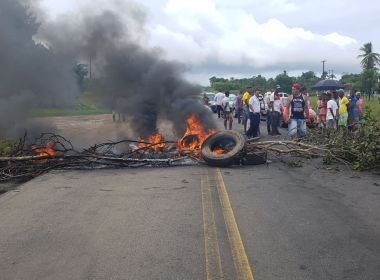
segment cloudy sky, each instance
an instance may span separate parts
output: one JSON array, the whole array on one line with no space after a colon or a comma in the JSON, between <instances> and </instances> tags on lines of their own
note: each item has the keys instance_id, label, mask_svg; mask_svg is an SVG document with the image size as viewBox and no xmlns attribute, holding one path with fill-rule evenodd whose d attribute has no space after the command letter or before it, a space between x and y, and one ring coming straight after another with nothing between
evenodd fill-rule
<instances>
[{"instance_id":1,"label":"cloudy sky","mask_svg":"<svg viewBox=\"0 0 380 280\"><path fill-rule=\"evenodd\" d=\"M138 3L145 7L147 18L146 29L148 33L147 45L161 47L168 59L180 61L189 66L189 78L206 86L210 76L228 77L249 77L260 74L271 77L285 70L292 74L298 74L303 71L312 70L318 73L322 72L322 60L326 60L326 70L333 69L336 74L360 72L360 64L357 58L360 46L369 41L373 43L375 52L380 52L380 37L376 29L380 24L378 13L380 9L380 2L369 0L336 0L324 1L301 0L139 0ZM75 11L81 5L91 0L42 0L43 7L52 18L62 14ZM97 2L107 8L107 0Z\"/></svg>"}]
</instances>

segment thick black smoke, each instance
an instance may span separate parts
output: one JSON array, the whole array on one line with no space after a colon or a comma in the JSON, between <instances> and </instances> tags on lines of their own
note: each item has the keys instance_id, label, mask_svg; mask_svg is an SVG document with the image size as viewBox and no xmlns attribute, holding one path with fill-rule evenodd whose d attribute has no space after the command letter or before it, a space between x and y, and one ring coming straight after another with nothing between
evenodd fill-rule
<instances>
[{"instance_id":1,"label":"thick black smoke","mask_svg":"<svg viewBox=\"0 0 380 280\"><path fill-rule=\"evenodd\" d=\"M138 135L144 137L156 131L158 118L168 119L174 123L175 130L179 134L183 132L186 118L193 113L197 114L206 128L214 127L210 113L199 101L200 87L186 82L182 77L186 67L179 64L161 59L161 50L144 48L138 42L138 34L144 33L145 12L131 2L129 8L121 17L116 11L106 10L89 15L89 9L79 14L64 17L42 30L41 35L53 48L67 55L79 55L88 61L91 56L94 72L93 90L100 94L105 105L112 109L125 113L131 122L133 128Z\"/></svg>"},{"instance_id":2,"label":"thick black smoke","mask_svg":"<svg viewBox=\"0 0 380 280\"><path fill-rule=\"evenodd\" d=\"M49 50L45 46L34 41L33 37L37 32L39 25L35 17L28 12L26 8L17 1L11 0L0 0L0 137L16 137L23 133L27 130L36 132L36 124L29 117L35 109L49 107L60 107L72 104L78 94L78 90L75 81L75 77L72 70L74 64Z\"/></svg>"},{"instance_id":3,"label":"thick black smoke","mask_svg":"<svg viewBox=\"0 0 380 280\"><path fill-rule=\"evenodd\" d=\"M1 103L18 111L32 104L37 108L44 106L57 106L73 102L78 93L72 69L76 62L92 60L92 77L91 90L99 95L105 107L125 113L137 135L144 137L157 131L158 119L167 119L173 123L177 134L181 134L185 126L185 120L192 114L197 114L206 128L214 127L210 111L199 102L200 87L187 82L182 77L185 71L185 66L163 60L161 50L144 47L144 40L139 40L144 36L146 13L133 2L123 2L127 9L121 13L113 9L97 7L95 11L86 8L81 12L63 16L53 21L45 21L39 27L20 4L13 0L1 0L0 9L0 39L8 43L0 46L0 60L5 59L5 64L0 62ZM37 39L45 44L36 44L32 39L38 29ZM2 111L0 116L9 116ZM3 80L3 71L7 74ZM110 5L115 1L107 1ZM4 121L0 120L2 126Z\"/></svg>"}]
</instances>

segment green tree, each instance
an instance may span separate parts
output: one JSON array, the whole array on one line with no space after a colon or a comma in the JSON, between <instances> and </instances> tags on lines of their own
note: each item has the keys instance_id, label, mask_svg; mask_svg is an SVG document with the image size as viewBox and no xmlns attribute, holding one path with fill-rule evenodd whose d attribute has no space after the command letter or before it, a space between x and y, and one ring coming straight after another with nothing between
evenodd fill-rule
<instances>
[{"instance_id":1,"label":"green tree","mask_svg":"<svg viewBox=\"0 0 380 280\"><path fill-rule=\"evenodd\" d=\"M261 76L262 75L259 75L253 79L253 84L255 88L259 88L263 91L265 91L267 87L267 83L266 78Z\"/></svg>"},{"instance_id":2,"label":"green tree","mask_svg":"<svg viewBox=\"0 0 380 280\"><path fill-rule=\"evenodd\" d=\"M276 84L280 85L282 90L285 92L290 93L291 93L291 89L292 85L296 80L296 79L297 78L288 76L287 72L285 70L283 73L276 76L275 78Z\"/></svg>"},{"instance_id":3,"label":"green tree","mask_svg":"<svg viewBox=\"0 0 380 280\"><path fill-rule=\"evenodd\" d=\"M296 81L303 86L309 91L311 91L312 86L313 86L321 79L316 76L315 72L312 71L302 72L301 76L297 77Z\"/></svg>"},{"instance_id":4,"label":"green tree","mask_svg":"<svg viewBox=\"0 0 380 280\"><path fill-rule=\"evenodd\" d=\"M376 65L380 65L380 54L373 52L372 42L369 42L365 44L360 49L363 53L357 56L358 58L362 58L361 63L363 70L361 77L362 89L363 93L368 95L369 99L373 95L376 88L379 76Z\"/></svg>"},{"instance_id":5,"label":"green tree","mask_svg":"<svg viewBox=\"0 0 380 280\"><path fill-rule=\"evenodd\" d=\"M363 70L376 69L376 65L380 65L380 56L378 53L374 53L373 50L372 44L373 43L369 42L365 44L359 49L364 53L359 55L358 54L358 58L362 58L361 63Z\"/></svg>"},{"instance_id":6,"label":"green tree","mask_svg":"<svg viewBox=\"0 0 380 280\"><path fill-rule=\"evenodd\" d=\"M368 95L369 99L371 99L372 95L373 95L375 90L377 87L377 82L379 78L379 73L374 69L366 69L362 71L361 78L362 84L361 91L364 93Z\"/></svg>"},{"instance_id":7,"label":"green tree","mask_svg":"<svg viewBox=\"0 0 380 280\"><path fill-rule=\"evenodd\" d=\"M88 69L87 64L77 64L74 68L74 72L76 76L78 85L82 88L83 86L83 82L85 78L88 74Z\"/></svg>"}]
</instances>

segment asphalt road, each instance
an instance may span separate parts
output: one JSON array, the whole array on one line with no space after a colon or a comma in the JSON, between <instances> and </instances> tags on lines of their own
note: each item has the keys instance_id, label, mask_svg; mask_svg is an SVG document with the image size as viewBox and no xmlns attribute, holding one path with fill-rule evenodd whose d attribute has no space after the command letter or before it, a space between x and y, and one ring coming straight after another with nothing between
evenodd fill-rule
<instances>
[{"instance_id":1,"label":"asphalt road","mask_svg":"<svg viewBox=\"0 0 380 280\"><path fill-rule=\"evenodd\" d=\"M278 162L269 166L239 167L219 170L205 167L189 167L150 169L55 172L39 177L0 197L0 279L207 279L220 279L220 275L227 279L250 279L249 272L257 279L380 279L380 187L376 185L378 177L370 174L342 178L338 171L316 170L311 166L300 169L291 169ZM232 208L225 207L226 194ZM250 266L244 268L245 256Z\"/></svg>"},{"instance_id":2,"label":"asphalt road","mask_svg":"<svg viewBox=\"0 0 380 280\"><path fill-rule=\"evenodd\" d=\"M52 172L30 181L0 196L0 279L66 279L273 279L303 280L308 279L355 279L380 280L380 181L378 175L350 172L346 170L327 170L315 161L306 164L301 168L292 168L278 161L274 161L268 165L239 167L220 169L203 166L186 167L83 171Z\"/></svg>"}]
</instances>

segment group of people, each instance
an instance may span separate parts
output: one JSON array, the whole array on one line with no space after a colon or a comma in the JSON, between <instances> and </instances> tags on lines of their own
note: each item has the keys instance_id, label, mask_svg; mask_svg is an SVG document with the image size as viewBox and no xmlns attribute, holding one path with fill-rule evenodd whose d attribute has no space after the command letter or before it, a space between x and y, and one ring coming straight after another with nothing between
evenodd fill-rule
<instances>
[{"instance_id":1,"label":"group of people","mask_svg":"<svg viewBox=\"0 0 380 280\"><path fill-rule=\"evenodd\" d=\"M223 94L220 90L215 96L215 102L216 102L218 118L224 118L224 125L225 129L232 129L233 117L233 113L235 108L237 117L239 125L241 122L244 128L244 132L248 138L257 137L260 132L259 127L260 123L260 119L261 107L259 97L261 93L260 89L251 87L249 87L243 92L241 90L235 101L235 104L232 105L229 96L229 91L225 91ZM272 102L274 110L280 115L280 107L279 100L278 96L273 93ZM273 128L276 134L280 134L277 128ZM250 124L248 128L248 126L248 119ZM278 124L279 122L279 116L278 118Z\"/></svg>"},{"instance_id":2,"label":"group of people","mask_svg":"<svg viewBox=\"0 0 380 280\"><path fill-rule=\"evenodd\" d=\"M336 91L329 91L320 95L319 94L318 107L318 114L319 124L321 128L335 129L339 127L348 127L352 131L356 129L356 126L359 122L363 115L363 100L361 97L361 93L351 89L349 98L346 97L343 89L340 89Z\"/></svg>"},{"instance_id":3,"label":"group of people","mask_svg":"<svg viewBox=\"0 0 380 280\"><path fill-rule=\"evenodd\" d=\"M220 91L215 95L218 117L224 119L224 125L225 129L232 129L233 117L233 111L236 110L238 122L243 124L244 132L248 138L258 137L260 134L260 128L261 102L265 102L267 110L267 130L268 134L273 136L280 135L279 128L282 117L288 124L288 135L293 138L303 138L306 134L307 128L306 124L310 116L310 111L315 112L311 109L309 95L302 89L300 84L296 83L292 85L292 93L287 98L286 105L282 104L279 94L281 89L279 85L268 94L264 100L260 100L261 92L259 88L248 87L245 91L241 91L237 97L233 107L229 97L229 90L224 93ZM333 129L340 127L348 127L353 131L362 116L362 110L363 102L360 96L360 92L352 91L349 98L345 97L345 93L343 89L335 91L327 92L319 96L318 107L318 119L320 127L324 128Z\"/></svg>"}]
</instances>

